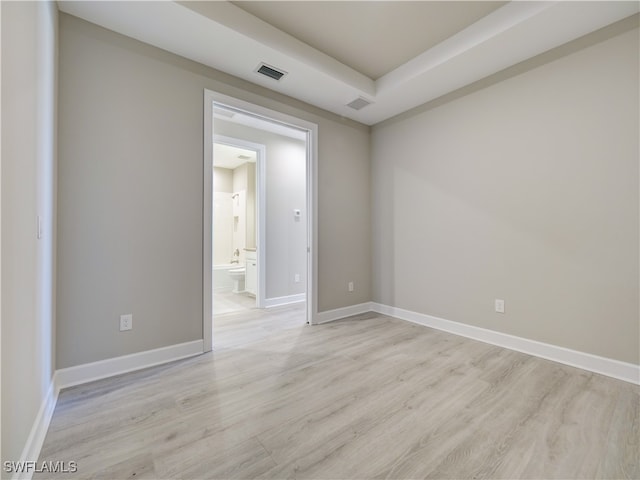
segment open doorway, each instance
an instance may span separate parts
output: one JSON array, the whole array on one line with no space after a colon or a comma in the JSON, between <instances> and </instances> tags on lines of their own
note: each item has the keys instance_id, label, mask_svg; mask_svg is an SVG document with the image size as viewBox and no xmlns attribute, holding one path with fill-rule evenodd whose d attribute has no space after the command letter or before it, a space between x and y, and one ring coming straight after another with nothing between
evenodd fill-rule
<instances>
[{"instance_id":1,"label":"open doorway","mask_svg":"<svg viewBox=\"0 0 640 480\"><path fill-rule=\"evenodd\" d=\"M205 185L204 224L203 327L205 352L215 346L214 331L215 318L233 314L232 309L264 308L303 303L306 323L313 323L316 310L315 281L316 256L315 251L315 166L317 125L213 92L205 91L205 142L204 149Z\"/></svg>"}]
</instances>

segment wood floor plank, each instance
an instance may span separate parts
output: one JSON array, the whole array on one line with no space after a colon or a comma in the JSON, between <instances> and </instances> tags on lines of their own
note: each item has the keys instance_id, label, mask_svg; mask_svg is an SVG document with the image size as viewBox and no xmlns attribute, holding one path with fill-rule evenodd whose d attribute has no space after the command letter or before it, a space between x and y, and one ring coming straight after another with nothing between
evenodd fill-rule
<instances>
[{"instance_id":1,"label":"wood floor plank","mask_svg":"<svg viewBox=\"0 0 640 480\"><path fill-rule=\"evenodd\" d=\"M617 400L609 428L608 436L605 440L605 451L601 453L602 457L596 476L598 478L604 478L609 475L622 479L640 479L640 421L640 392L631 385L618 385L615 381L610 387L611 395L617 395Z\"/></svg>"},{"instance_id":2,"label":"wood floor plank","mask_svg":"<svg viewBox=\"0 0 640 480\"><path fill-rule=\"evenodd\" d=\"M254 478L263 472L273 467L275 463L258 441L254 438L227 446L222 438L210 437L199 443L186 458L183 452L156 457L156 470L159 478L187 478L210 479L222 478L227 479L235 479Z\"/></svg>"},{"instance_id":3,"label":"wood floor plank","mask_svg":"<svg viewBox=\"0 0 640 480\"><path fill-rule=\"evenodd\" d=\"M62 391L39 460L77 462L79 471L64 478L253 478L340 479L363 478L497 478L640 478L640 388L627 383L380 315L369 313L314 327L304 325L304 304L265 310L254 309L215 318L213 353L72 388ZM35 478L62 478L58 475L37 474Z\"/></svg>"},{"instance_id":4,"label":"wood floor plank","mask_svg":"<svg viewBox=\"0 0 640 480\"><path fill-rule=\"evenodd\" d=\"M455 376L428 375L423 373L421 377L406 381L401 377L360 392L351 401L339 402L299 420L283 425L278 429L259 436L261 442L279 464L289 462L298 475L307 478L320 478L326 475L342 478L373 478L398 460L402 455L407 444L420 435L428 421L445 421L450 411L450 405L462 398L472 398L487 388L487 383L477 380L462 382Z\"/></svg>"},{"instance_id":5,"label":"wood floor plank","mask_svg":"<svg viewBox=\"0 0 640 480\"><path fill-rule=\"evenodd\" d=\"M147 479L152 480L158 478L154 465L152 455L147 453L107 467L103 470L91 477L97 480L111 480L115 479L126 480L130 480Z\"/></svg>"}]
</instances>

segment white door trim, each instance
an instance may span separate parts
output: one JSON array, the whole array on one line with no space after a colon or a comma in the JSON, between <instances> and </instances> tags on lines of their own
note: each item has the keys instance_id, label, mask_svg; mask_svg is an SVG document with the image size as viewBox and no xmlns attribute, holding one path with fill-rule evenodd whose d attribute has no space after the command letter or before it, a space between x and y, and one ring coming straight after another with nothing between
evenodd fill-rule
<instances>
[{"instance_id":1,"label":"white door trim","mask_svg":"<svg viewBox=\"0 0 640 480\"><path fill-rule=\"evenodd\" d=\"M213 188L212 182L213 128L213 104L216 103L232 109L240 110L247 114L277 123L281 123L307 132L307 163L306 168L307 214L307 322L315 325L318 312L317 305L317 189L318 128L317 124L229 96L205 89L204 98L203 173L204 171L203 200L203 342L204 352L212 350L213 340L212 305L212 218Z\"/></svg>"},{"instance_id":2,"label":"white door trim","mask_svg":"<svg viewBox=\"0 0 640 480\"><path fill-rule=\"evenodd\" d=\"M213 296L213 282L212 275L213 255L212 226L213 204L213 98L205 88L204 93L204 113L203 124L204 128L203 141L203 227L203 261L202 266L203 302L202 306L203 320L203 352L212 351L213 335L213 310L212 306Z\"/></svg>"}]
</instances>

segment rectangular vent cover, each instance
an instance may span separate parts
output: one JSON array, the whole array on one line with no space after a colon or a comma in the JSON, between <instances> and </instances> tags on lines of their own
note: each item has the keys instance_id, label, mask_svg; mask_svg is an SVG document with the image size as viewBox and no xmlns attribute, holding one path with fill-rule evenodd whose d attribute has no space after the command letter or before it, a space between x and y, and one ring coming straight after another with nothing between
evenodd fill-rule
<instances>
[{"instance_id":1,"label":"rectangular vent cover","mask_svg":"<svg viewBox=\"0 0 640 480\"><path fill-rule=\"evenodd\" d=\"M372 102L361 97L359 97L346 105L355 110L359 110L371 104Z\"/></svg>"},{"instance_id":2,"label":"rectangular vent cover","mask_svg":"<svg viewBox=\"0 0 640 480\"><path fill-rule=\"evenodd\" d=\"M262 63L256 71L259 73L276 80L280 80L287 72L280 71L263 63Z\"/></svg>"}]
</instances>

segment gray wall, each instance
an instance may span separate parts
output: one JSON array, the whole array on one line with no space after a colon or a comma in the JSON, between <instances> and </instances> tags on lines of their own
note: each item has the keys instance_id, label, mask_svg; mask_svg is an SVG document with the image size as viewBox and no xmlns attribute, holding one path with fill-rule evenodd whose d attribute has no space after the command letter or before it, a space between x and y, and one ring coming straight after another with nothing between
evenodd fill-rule
<instances>
[{"instance_id":1,"label":"gray wall","mask_svg":"<svg viewBox=\"0 0 640 480\"><path fill-rule=\"evenodd\" d=\"M306 143L303 141L219 119L214 119L214 133L265 145L266 151L266 262L266 299L305 293L306 264L307 260L306 248L307 244L306 229L307 212L306 207ZM300 221L293 219L293 209L300 209L302 213ZM300 283L294 283L294 274L299 274L301 279Z\"/></svg>"},{"instance_id":2,"label":"gray wall","mask_svg":"<svg viewBox=\"0 0 640 480\"><path fill-rule=\"evenodd\" d=\"M374 300L385 304L632 363L639 364L639 163L638 28L441 106L376 126L372 131L373 173ZM506 315L494 313L494 298L506 300Z\"/></svg>"},{"instance_id":3,"label":"gray wall","mask_svg":"<svg viewBox=\"0 0 640 480\"><path fill-rule=\"evenodd\" d=\"M57 369L202 338L202 282L203 88L207 88L314 122L319 125L319 257L318 302L321 311L370 300L370 186L369 129L323 111L93 25L61 13L60 32L59 196ZM134 313L133 331L118 332L118 315L124 313ZM345 286L352 279L360 290L349 295ZM335 197L348 199L349 209ZM344 241L344 232L349 231L349 241Z\"/></svg>"},{"instance_id":4,"label":"gray wall","mask_svg":"<svg viewBox=\"0 0 640 480\"><path fill-rule=\"evenodd\" d=\"M1 2L2 32L1 70L2 74L2 125L1 208L2 226L1 249L1 315L2 345L1 352L2 404L1 425L2 460L19 460L34 421L51 383L53 368L54 304L55 179L55 104L57 12L55 4L42 2ZM36 238L36 216L42 217L42 238ZM8 477L3 468L2 477Z\"/></svg>"}]
</instances>

